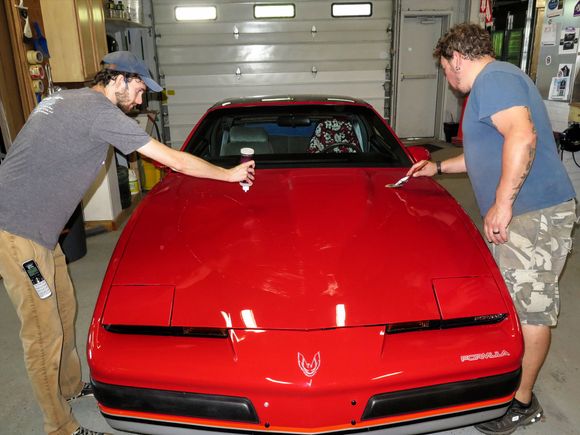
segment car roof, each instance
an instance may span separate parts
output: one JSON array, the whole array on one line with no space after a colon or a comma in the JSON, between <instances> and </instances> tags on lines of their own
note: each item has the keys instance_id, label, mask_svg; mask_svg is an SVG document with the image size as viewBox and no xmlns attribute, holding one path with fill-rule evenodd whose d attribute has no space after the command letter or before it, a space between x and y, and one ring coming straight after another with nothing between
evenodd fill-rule
<instances>
[{"instance_id":1,"label":"car roof","mask_svg":"<svg viewBox=\"0 0 580 435\"><path fill-rule=\"evenodd\" d=\"M299 103L320 103L325 104L330 103L334 104L339 103L359 104L368 106L369 105L366 101L348 96L330 95L304 94L297 95L281 95L261 96L239 97L229 98L218 102L210 108L213 109L233 105L251 105L270 104L279 102L283 104L286 103L290 104Z\"/></svg>"}]
</instances>

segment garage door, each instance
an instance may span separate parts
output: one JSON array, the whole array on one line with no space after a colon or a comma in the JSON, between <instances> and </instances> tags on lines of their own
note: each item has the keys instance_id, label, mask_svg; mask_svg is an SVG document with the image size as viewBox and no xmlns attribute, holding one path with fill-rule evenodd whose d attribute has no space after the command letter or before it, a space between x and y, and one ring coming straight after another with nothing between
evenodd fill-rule
<instances>
[{"instance_id":1,"label":"garage door","mask_svg":"<svg viewBox=\"0 0 580 435\"><path fill-rule=\"evenodd\" d=\"M179 1L155 0L153 6L160 72L167 91L165 137L174 148L179 148L193 126L209 106L217 101L231 97L290 94L294 93L347 95L364 99L388 117L390 56L392 9L392 0L379 0L366 3L371 11L370 16L348 17L332 16L332 6L343 2L301 0L291 2L269 1L265 3L234 1ZM176 6L215 6L216 19L197 21L177 21L175 17ZM294 16L287 18L255 18L255 4L277 4L294 5Z\"/></svg>"}]
</instances>

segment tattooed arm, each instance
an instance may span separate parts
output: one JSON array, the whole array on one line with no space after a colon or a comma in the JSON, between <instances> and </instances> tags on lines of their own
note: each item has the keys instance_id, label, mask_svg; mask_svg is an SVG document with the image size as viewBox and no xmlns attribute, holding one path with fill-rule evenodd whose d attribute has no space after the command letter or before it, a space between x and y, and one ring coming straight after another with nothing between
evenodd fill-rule
<instances>
[{"instance_id":1,"label":"tattooed arm","mask_svg":"<svg viewBox=\"0 0 580 435\"><path fill-rule=\"evenodd\" d=\"M488 212L484 219L484 231L488 240L496 244L507 242L507 227L512 217L512 206L531 168L535 156L536 142L536 131L528 107L517 106L495 113L491 118L494 125L504 138L502 157L502 173L496 191L496 197L495 202Z\"/></svg>"}]
</instances>

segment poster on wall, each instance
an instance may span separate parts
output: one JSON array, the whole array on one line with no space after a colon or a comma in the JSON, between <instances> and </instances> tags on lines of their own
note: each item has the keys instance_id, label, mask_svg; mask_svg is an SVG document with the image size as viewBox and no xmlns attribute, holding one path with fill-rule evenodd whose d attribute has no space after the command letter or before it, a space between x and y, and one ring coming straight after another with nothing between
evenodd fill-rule
<instances>
[{"instance_id":1,"label":"poster on wall","mask_svg":"<svg viewBox=\"0 0 580 435\"><path fill-rule=\"evenodd\" d=\"M552 100L568 100L570 89L570 79L572 75L572 69L574 65L571 63L566 64L559 64L557 73L556 77L553 77L550 88L549 99Z\"/></svg>"},{"instance_id":2,"label":"poster on wall","mask_svg":"<svg viewBox=\"0 0 580 435\"><path fill-rule=\"evenodd\" d=\"M562 15L563 11L563 0L550 0L547 2L546 9L546 17L553 17L557 16Z\"/></svg>"},{"instance_id":3,"label":"poster on wall","mask_svg":"<svg viewBox=\"0 0 580 435\"><path fill-rule=\"evenodd\" d=\"M557 78L568 77L570 77L573 65L574 64L559 64L557 75Z\"/></svg>"},{"instance_id":4,"label":"poster on wall","mask_svg":"<svg viewBox=\"0 0 580 435\"><path fill-rule=\"evenodd\" d=\"M578 44L578 37L580 29L575 27L567 26L562 29L560 37L559 46L559 54L573 54L577 52Z\"/></svg>"},{"instance_id":5,"label":"poster on wall","mask_svg":"<svg viewBox=\"0 0 580 435\"><path fill-rule=\"evenodd\" d=\"M570 76L566 77L553 77L550 88L549 97L550 100L568 100Z\"/></svg>"},{"instance_id":6,"label":"poster on wall","mask_svg":"<svg viewBox=\"0 0 580 435\"><path fill-rule=\"evenodd\" d=\"M557 34L558 24L551 22L553 23L544 24L542 33L541 38L541 46L552 46L556 45L557 38Z\"/></svg>"}]
</instances>

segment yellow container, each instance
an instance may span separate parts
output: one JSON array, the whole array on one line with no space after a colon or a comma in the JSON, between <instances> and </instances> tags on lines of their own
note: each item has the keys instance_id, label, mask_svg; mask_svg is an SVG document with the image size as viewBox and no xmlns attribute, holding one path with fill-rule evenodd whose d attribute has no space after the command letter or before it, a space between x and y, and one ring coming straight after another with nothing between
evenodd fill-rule
<instances>
[{"instance_id":1,"label":"yellow container","mask_svg":"<svg viewBox=\"0 0 580 435\"><path fill-rule=\"evenodd\" d=\"M156 167L151 163L143 159L141 159L142 170L143 174L142 181L142 186L144 190L150 190L160 181L162 177L161 170Z\"/></svg>"}]
</instances>

